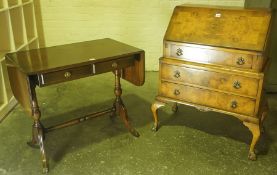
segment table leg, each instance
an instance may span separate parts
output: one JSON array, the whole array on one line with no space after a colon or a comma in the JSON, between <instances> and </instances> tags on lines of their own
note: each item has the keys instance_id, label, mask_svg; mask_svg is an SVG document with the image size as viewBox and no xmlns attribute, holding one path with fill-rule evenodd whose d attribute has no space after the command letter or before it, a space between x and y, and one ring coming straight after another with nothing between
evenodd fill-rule
<instances>
[{"instance_id":1,"label":"table leg","mask_svg":"<svg viewBox=\"0 0 277 175\"><path fill-rule=\"evenodd\" d=\"M158 108L165 106L165 103L159 101L155 101L152 105L151 108L153 115L154 121L154 125L152 129L152 131L157 131L159 127L159 124L157 112Z\"/></svg>"},{"instance_id":2,"label":"table leg","mask_svg":"<svg viewBox=\"0 0 277 175\"><path fill-rule=\"evenodd\" d=\"M28 145L34 148L40 148L41 155L42 159L43 173L47 173L49 170L48 166L48 162L46 156L44 144L44 133L43 126L40 121L41 114L37 101L35 89L35 86L32 86L31 89L32 107L32 117L34 121L32 128L32 139L29 143L28 141Z\"/></svg>"},{"instance_id":3,"label":"table leg","mask_svg":"<svg viewBox=\"0 0 277 175\"><path fill-rule=\"evenodd\" d=\"M115 113L121 117L126 127L133 136L138 137L140 136L138 132L132 127L128 119L127 109L126 108L121 98L122 91L120 82L120 78L121 74L120 74L119 70L115 70L115 89L114 91L116 98L114 103Z\"/></svg>"}]
</instances>

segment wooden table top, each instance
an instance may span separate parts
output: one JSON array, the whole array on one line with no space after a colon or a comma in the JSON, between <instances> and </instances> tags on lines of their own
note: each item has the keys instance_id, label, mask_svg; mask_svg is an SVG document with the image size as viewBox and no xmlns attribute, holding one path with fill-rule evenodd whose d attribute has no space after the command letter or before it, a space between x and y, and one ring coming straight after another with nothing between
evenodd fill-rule
<instances>
[{"instance_id":1,"label":"wooden table top","mask_svg":"<svg viewBox=\"0 0 277 175\"><path fill-rule=\"evenodd\" d=\"M91 63L110 60L122 57L127 57L135 54L145 52L142 50L134 47L114 40L112 39L107 38L103 39L95 40L56 46L36 49L29 50L6 54L6 59L8 66L16 66L23 72L30 75L42 72L59 70L68 67L79 65L91 64Z\"/></svg>"}]
</instances>

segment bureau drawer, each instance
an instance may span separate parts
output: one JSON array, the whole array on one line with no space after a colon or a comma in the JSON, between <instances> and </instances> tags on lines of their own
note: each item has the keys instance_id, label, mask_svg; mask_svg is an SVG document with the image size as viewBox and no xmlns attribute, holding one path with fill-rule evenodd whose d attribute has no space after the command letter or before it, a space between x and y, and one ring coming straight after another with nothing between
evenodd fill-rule
<instances>
[{"instance_id":1,"label":"bureau drawer","mask_svg":"<svg viewBox=\"0 0 277 175\"><path fill-rule=\"evenodd\" d=\"M236 113L240 114L251 115L249 116L254 115L255 107L255 100L250 98L242 97L213 91L199 88L183 85L162 81L160 86L159 89L159 95L162 96L187 102L201 105L218 109Z\"/></svg>"},{"instance_id":2,"label":"bureau drawer","mask_svg":"<svg viewBox=\"0 0 277 175\"><path fill-rule=\"evenodd\" d=\"M38 76L39 85L42 86L58 83L72 80L88 76L93 74L93 70L91 65L90 64L88 65L71 68L68 68L64 70L56 71L40 74Z\"/></svg>"},{"instance_id":3,"label":"bureau drawer","mask_svg":"<svg viewBox=\"0 0 277 175\"><path fill-rule=\"evenodd\" d=\"M236 93L238 94L250 96L255 98L257 94L259 85L259 79L251 78L232 74L227 72L225 73L219 72L215 69L210 68L208 71L200 67L195 66L191 67L183 65L181 66L168 64L161 62L160 69L161 75L161 79L164 80L176 81L182 83L195 85L230 92Z\"/></svg>"},{"instance_id":4,"label":"bureau drawer","mask_svg":"<svg viewBox=\"0 0 277 175\"><path fill-rule=\"evenodd\" d=\"M252 70L257 72L261 71L264 62L263 57L259 57L255 54L250 54L250 52L235 52L234 50L230 49L216 49L212 47L206 46L200 46L192 44L184 44L180 43L166 42L165 45L165 57L169 57L180 58L189 61L201 63L206 63L224 66L229 66L239 68Z\"/></svg>"}]
</instances>

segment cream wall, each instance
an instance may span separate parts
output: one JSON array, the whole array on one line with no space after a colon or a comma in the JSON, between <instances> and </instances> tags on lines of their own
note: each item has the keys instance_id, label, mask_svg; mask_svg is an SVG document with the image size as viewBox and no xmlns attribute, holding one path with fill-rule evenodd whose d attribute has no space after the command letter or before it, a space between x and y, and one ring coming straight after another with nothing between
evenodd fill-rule
<instances>
[{"instance_id":1,"label":"cream wall","mask_svg":"<svg viewBox=\"0 0 277 175\"><path fill-rule=\"evenodd\" d=\"M107 37L115 39L145 50L146 52L146 70L158 70L158 59L162 54L162 40L172 13L174 6L185 3L220 5L233 6L244 6L244 0L161 0L78 0L40 0L41 8L42 22L44 33L46 46L49 46L88 40L98 39Z\"/></svg>"}]
</instances>

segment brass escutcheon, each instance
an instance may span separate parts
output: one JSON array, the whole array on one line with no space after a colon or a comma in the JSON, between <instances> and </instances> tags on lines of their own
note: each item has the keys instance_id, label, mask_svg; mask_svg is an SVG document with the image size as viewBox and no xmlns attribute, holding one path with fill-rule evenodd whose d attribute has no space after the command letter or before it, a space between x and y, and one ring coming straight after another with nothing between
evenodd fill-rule
<instances>
[{"instance_id":1,"label":"brass escutcheon","mask_svg":"<svg viewBox=\"0 0 277 175\"><path fill-rule=\"evenodd\" d=\"M71 77L71 73L69 72L65 72L64 75L65 78L70 78Z\"/></svg>"},{"instance_id":2,"label":"brass escutcheon","mask_svg":"<svg viewBox=\"0 0 277 175\"><path fill-rule=\"evenodd\" d=\"M180 91L176 89L175 88L174 95L178 96L176 95L180 95Z\"/></svg>"},{"instance_id":3,"label":"brass escutcheon","mask_svg":"<svg viewBox=\"0 0 277 175\"><path fill-rule=\"evenodd\" d=\"M238 58L236 63L239 65L244 65L245 63L245 61L243 57L240 57Z\"/></svg>"},{"instance_id":4,"label":"brass escutcheon","mask_svg":"<svg viewBox=\"0 0 277 175\"><path fill-rule=\"evenodd\" d=\"M179 78L181 76L179 71L177 71L179 70L175 71L174 77L177 78Z\"/></svg>"},{"instance_id":5,"label":"brass escutcheon","mask_svg":"<svg viewBox=\"0 0 277 175\"><path fill-rule=\"evenodd\" d=\"M183 50L180 48L179 47L176 51L176 55L178 56L182 56L183 54Z\"/></svg>"},{"instance_id":6,"label":"brass escutcheon","mask_svg":"<svg viewBox=\"0 0 277 175\"><path fill-rule=\"evenodd\" d=\"M231 104L231 108L235 109L236 107L237 109L238 103L237 105L237 101L232 101Z\"/></svg>"},{"instance_id":7,"label":"brass escutcheon","mask_svg":"<svg viewBox=\"0 0 277 175\"><path fill-rule=\"evenodd\" d=\"M238 80L233 83L233 87L236 89L240 89L241 88L241 84Z\"/></svg>"}]
</instances>

